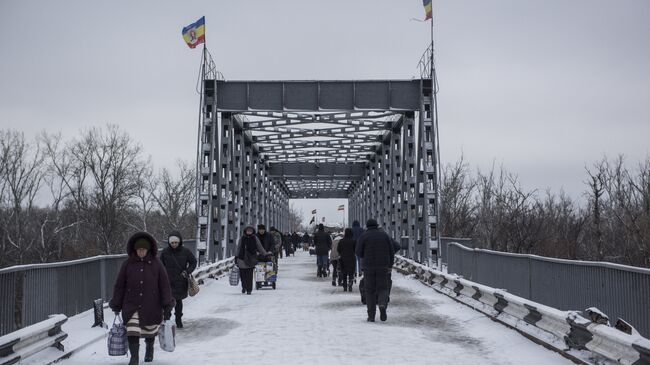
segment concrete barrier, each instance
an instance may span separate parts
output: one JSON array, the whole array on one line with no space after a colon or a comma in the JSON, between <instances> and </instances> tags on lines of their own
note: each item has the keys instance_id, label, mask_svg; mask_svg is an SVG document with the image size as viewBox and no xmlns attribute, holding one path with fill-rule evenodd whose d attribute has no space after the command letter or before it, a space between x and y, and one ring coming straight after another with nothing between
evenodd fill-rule
<instances>
[{"instance_id":1,"label":"concrete barrier","mask_svg":"<svg viewBox=\"0 0 650 365\"><path fill-rule=\"evenodd\" d=\"M589 364L615 363L627 365L650 365L650 340L642 336L630 326L626 324L627 331L609 325L609 320L595 308L586 308L587 316L581 311L562 311L511 294L502 290L475 283L453 274L446 274L400 256L396 256L394 268L405 275L410 275L437 290L519 331L532 339L558 351L571 358Z\"/></svg>"},{"instance_id":2,"label":"concrete barrier","mask_svg":"<svg viewBox=\"0 0 650 365\"><path fill-rule=\"evenodd\" d=\"M50 347L55 347L63 352L64 347L61 343L68 335L61 330L61 325L67 321L67 317L61 314L51 316L46 320L21 329L0 337L0 365L6 365L15 364L36 353Z\"/></svg>"}]
</instances>

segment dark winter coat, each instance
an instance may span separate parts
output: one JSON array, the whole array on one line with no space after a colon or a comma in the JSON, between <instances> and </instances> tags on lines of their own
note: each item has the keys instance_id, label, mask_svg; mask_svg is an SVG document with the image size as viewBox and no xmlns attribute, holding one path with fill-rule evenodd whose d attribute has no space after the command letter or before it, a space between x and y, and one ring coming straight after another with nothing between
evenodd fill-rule
<instances>
[{"instance_id":1,"label":"dark winter coat","mask_svg":"<svg viewBox=\"0 0 650 365\"><path fill-rule=\"evenodd\" d=\"M352 275L356 270L356 264L355 251L356 241L352 238L344 238L339 241L337 248L340 255L339 261L341 265L342 272L345 274Z\"/></svg>"},{"instance_id":2,"label":"dark winter coat","mask_svg":"<svg viewBox=\"0 0 650 365\"><path fill-rule=\"evenodd\" d=\"M291 236L292 240L292 243L294 247L296 247L300 244L301 238L297 233L295 233Z\"/></svg>"},{"instance_id":3,"label":"dark winter coat","mask_svg":"<svg viewBox=\"0 0 650 365\"><path fill-rule=\"evenodd\" d=\"M307 233L306 232L304 236L303 234L303 241L301 242L308 244L310 244L311 240L309 234Z\"/></svg>"},{"instance_id":4,"label":"dark winter coat","mask_svg":"<svg viewBox=\"0 0 650 365\"><path fill-rule=\"evenodd\" d=\"M121 267L114 286L113 296L109 303L110 308L114 311L121 311L123 320L125 324L137 310L141 326L148 326L157 325L162 322L164 310L170 311L175 305L166 271L162 263L157 257L157 243L152 236L144 232L139 232L128 238L127 247L128 257ZM137 254L133 244L140 238L145 238L150 242L151 248L142 260Z\"/></svg>"},{"instance_id":5,"label":"dark winter coat","mask_svg":"<svg viewBox=\"0 0 650 365\"><path fill-rule=\"evenodd\" d=\"M394 262L394 250L393 241L386 232L375 227L369 227L361 236L357 242L356 255L362 259L362 266L364 269L369 268L375 269L392 267Z\"/></svg>"},{"instance_id":6,"label":"dark winter coat","mask_svg":"<svg viewBox=\"0 0 650 365\"><path fill-rule=\"evenodd\" d=\"M168 275L172 292L172 296L177 300L186 298L188 294L188 277L195 269L197 265L197 261L193 253L182 245L182 238L179 233L176 232L170 235L178 236L181 240L179 246L175 249L169 245L162 251L160 259L164 266ZM186 271L186 277L182 276L182 271Z\"/></svg>"},{"instance_id":7,"label":"dark winter coat","mask_svg":"<svg viewBox=\"0 0 650 365\"><path fill-rule=\"evenodd\" d=\"M291 238L291 236L287 235L283 235L283 247L286 252L286 250L290 251L292 247Z\"/></svg>"},{"instance_id":8,"label":"dark winter coat","mask_svg":"<svg viewBox=\"0 0 650 365\"><path fill-rule=\"evenodd\" d=\"M275 247L273 238L269 232L265 232L262 236L258 233L255 234L263 247L265 251L270 253L275 254Z\"/></svg>"},{"instance_id":9,"label":"dark winter coat","mask_svg":"<svg viewBox=\"0 0 650 365\"><path fill-rule=\"evenodd\" d=\"M358 240L363 233L364 233L364 229L361 227L359 222L358 221L354 221L352 226L353 236L354 240L358 242Z\"/></svg>"},{"instance_id":10,"label":"dark winter coat","mask_svg":"<svg viewBox=\"0 0 650 365\"><path fill-rule=\"evenodd\" d=\"M242 269L254 268L258 262L257 258L259 254L266 256L268 253L261 244L255 233L250 236L244 234L239 240L236 252L237 252L236 259L237 257L236 263L239 268Z\"/></svg>"},{"instance_id":11,"label":"dark winter coat","mask_svg":"<svg viewBox=\"0 0 650 365\"><path fill-rule=\"evenodd\" d=\"M315 254L318 256L327 255L331 249L332 245L332 240L330 235L323 231L317 231L314 235Z\"/></svg>"}]
</instances>

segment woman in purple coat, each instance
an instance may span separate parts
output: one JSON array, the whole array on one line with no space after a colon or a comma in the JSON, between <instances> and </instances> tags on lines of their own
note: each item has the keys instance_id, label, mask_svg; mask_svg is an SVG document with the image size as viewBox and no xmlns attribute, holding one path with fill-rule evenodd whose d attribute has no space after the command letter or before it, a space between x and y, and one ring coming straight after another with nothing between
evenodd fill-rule
<instances>
[{"instance_id":1,"label":"woman in purple coat","mask_svg":"<svg viewBox=\"0 0 650 365\"><path fill-rule=\"evenodd\" d=\"M146 346L145 357L145 362L151 362L153 358L153 349L154 341L163 318L169 319L171 315L171 310L175 305L175 301L171 294L170 285L165 268L157 257L157 243L151 235L145 232L139 232L132 235L127 242L127 249L128 257L121 268L115 283L113 295L109 305L116 315L121 311L123 320L126 324L129 347L131 355L129 365L137 365L139 361L139 337L144 338Z\"/></svg>"}]
</instances>

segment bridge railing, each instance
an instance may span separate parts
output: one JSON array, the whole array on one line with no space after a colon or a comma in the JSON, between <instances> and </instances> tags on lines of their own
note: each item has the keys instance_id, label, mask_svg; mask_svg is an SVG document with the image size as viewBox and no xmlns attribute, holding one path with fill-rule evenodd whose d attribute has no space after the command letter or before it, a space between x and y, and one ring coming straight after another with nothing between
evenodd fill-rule
<instances>
[{"instance_id":1,"label":"bridge railing","mask_svg":"<svg viewBox=\"0 0 650 365\"><path fill-rule=\"evenodd\" d=\"M585 308L595 306L612 318L621 318L630 323L645 337L650 337L650 269L646 269L609 263L578 261L550 258L533 255L516 254L469 248L457 243L448 243L446 249L447 270L470 280L490 287L503 289L515 295L561 310L581 310Z\"/></svg>"},{"instance_id":2,"label":"bridge railing","mask_svg":"<svg viewBox=\"0 0 650 365\"><path fill-rule=\"evenodd\" d=\"M71 316L92 308L92 301L98 298L107 299L112 293L114 280L126 255L115 255L97 256L78 260L53 263L16 266L0 270L0 336L47 319L52 313L60 313Z\"/></svg>"},{"instance_id":3,"label":"bridge railing","mask_svg":"<svg viewBox=\"0 0 650 365\"><path fill-rule=\"evenodd\" d=\"M115 279L127 254L96 256L78 260L52 263L15 266L0 270L0 336L47 319L52 313L61 313L67 316L72 316L92 308L94 300L100 298L106 301L111 298ZM197 280L220 277L233 266L233 257L214 263L207 263L196 269L194 274Z\"/></svg>"}]
</instances>

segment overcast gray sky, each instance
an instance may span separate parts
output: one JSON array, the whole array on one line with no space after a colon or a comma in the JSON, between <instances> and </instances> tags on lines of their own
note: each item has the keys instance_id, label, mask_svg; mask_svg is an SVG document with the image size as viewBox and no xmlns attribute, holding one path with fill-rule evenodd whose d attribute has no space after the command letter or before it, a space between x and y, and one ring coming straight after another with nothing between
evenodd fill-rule
<instances>
[{"instance_id":1,"label":"overcast gray sky","mask_svg":"<svg viewBox=\"0 0 650 365\"><path fill-rule=\"evenodd\" d=\"M73 136L82 128L115 123L141 143L157 167L171 167L176 159L195 160L198 95L194 92L201 51L188 49L181 37L181 28L205 15L207 45L226 79L409 79L417 75L417 62L430 41L429 24L410 20L425 17L421 0L377 0L175 1L92 1L0 0L0 127L21 130L29 137L42 130ZM489 169L493 161L518 174L525 188L564 190L577 198L583 189L584 167L606 155L625 154L632 165L649 156L650 116L650 0L564 0L492 1L434 0L435 40L441 89L439 99L442 162L455 162L462 153L473 168ZM339 222L338 201L313 203L300 201L297 205L308 219L314 207L331 222Z\"/></svg>"}]
</instances>

